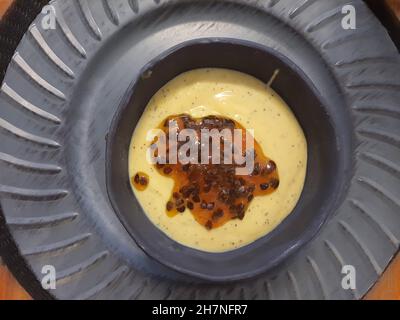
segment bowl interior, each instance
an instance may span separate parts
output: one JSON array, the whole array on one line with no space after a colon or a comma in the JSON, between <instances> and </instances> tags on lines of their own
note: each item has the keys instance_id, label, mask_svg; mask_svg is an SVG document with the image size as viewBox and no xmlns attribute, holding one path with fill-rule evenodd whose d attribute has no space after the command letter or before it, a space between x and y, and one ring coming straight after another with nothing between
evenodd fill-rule
<instances>
[{"instance_id":1,"label":"bowl interior","mask_svg":"<svg viewBox=\"0 0 400 320\"><path fill-rule=\"evenodd\" d=\"M338 192L340 178L344 171L338 155L338 139L321 97L301 69L285 57L272 49L260 46L253 43L230 39L203 39L182 44L169 50L143 68L140 76L133 83L120 105L112 123L107 141L107 188L112 205L127 230L145 252L163 264L181 272L204 279L214 281L230 281L254 276L276 265L313 237L327 218L335 209L335 202L332 195ZM213 67L233 69L252 75L264 82L268 82L275 70L279 69L279 75L273 83L272 88L285 100L296 116L306 136L308 147L307 177L301 197L293 212L275 229L269 234L247 246L224 253L208 253L186 247L175 242L154 226L143 211L131 189L128 172L128 155L130 142L136 125L151 97L170 80L183 72L202 67Z\"/></svg>"}]
</instances>

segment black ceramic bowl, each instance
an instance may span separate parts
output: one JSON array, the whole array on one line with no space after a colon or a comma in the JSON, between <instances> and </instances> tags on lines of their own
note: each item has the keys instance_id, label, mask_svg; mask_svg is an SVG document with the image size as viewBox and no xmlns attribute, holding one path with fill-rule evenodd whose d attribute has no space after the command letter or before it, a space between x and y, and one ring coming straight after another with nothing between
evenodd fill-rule
<instances>
[{"instance_id":1,"label":"black ceramic bowl","mask_svg":"<svg viewBox=\"0 0 400 320\"><path fill-rule=\"evenodd\" d=\"M252 43L229 39L202 39L185 43L173 48L144 67L140 77L134 81L117 111L108 136L107 149L107 184L109 196L115 211L128 231L138 244L147 254L161 263L183 273L211 281L228 281L251 277L275 266L311 239L319 230L326 219L335 209L335 194L339 194L340 182L344 173L344 166L338 154L340 140L337 133L340 128L333 125L325 108L324 100L317 92L300 67L295 65L288 59L272 49ZM131 138L138 120L151 97L170 80L183 72L202 67L216 67L237 70L251 75L266 83L277 68L281 71L271 87L287 102L303 128L308 144L308 155L307 174L303 192L297 205L291 214L275 229L269 234L247 246L224 253L207 253L183 246L161 232L147 217L131 190L128 172L128 154Z\"/></svg>"}]
</instances>

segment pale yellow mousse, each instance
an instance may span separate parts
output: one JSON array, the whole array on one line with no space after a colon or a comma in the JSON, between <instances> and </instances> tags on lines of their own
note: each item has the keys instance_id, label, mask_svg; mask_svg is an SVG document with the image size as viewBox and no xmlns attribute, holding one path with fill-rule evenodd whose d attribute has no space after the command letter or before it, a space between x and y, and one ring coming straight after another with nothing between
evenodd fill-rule
<instances>
[{"instance_id":1,"label":"pale yellow mousse","mask_svg":"<svg viewBox=\"0 0 400 320\"><path fill-rule=\"evenodd\" d=\"M300 197L305 182L307 159L307 144L303 131L291 110L286 104L268 85L249 75L232 70L212 68L208 69L198 69L181 74L169 82L152 97L134 131L129 152L129 173L131 177L140 171L149 175L149 185L143 192L132 188L136 197L150 220L169 237L183 245L207 252L222 252L232 250L249 244L271 232L291 213ZM151 143L145 139L149 130L155 129L169 116L185 113L197 118L209 115L218 115L234 119L247 129L253 129L255 138L262 148L265 155L276 162L280 179L279 189L269 195L254 198L246 212L244 220L231 220L219 228L208 230L195 221L189 209L174 217L169 217L166 212L166 204L170 197L173 186L173 179L160 175L146 157L146 151Z\"/></svg>"}]
</instances>

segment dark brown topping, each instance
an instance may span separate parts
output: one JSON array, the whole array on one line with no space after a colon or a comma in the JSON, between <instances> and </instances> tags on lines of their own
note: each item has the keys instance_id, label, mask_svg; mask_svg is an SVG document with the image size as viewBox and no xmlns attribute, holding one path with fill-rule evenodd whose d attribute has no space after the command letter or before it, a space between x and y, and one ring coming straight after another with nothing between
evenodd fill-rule
<instances>
[{"instance_id":1,"label":"dark brown topping","mask_svg":"<svg viewBox=\"0 0 400 320\"><path fill-rule=\"evenodd\" d=\"M243 186L241 186L237 189L237 193L240 195L242 195L246 194L246 187L242 185Z\"/></svg>"},{"instance_id":2,"label":"dark brown topping","mask_svg":"<svg viewBox=\"0 0 400 320\"><path fill-rule=\"evenodd\" d=\"M165 120L160 127L168 138L169 130L168 126L174 121L179 131L185 129L194 129L197 134L199 152L198 153L199 163L179 164L156 164L155 167L159 173L174 180L173 192L167 208L168 215L172 217L178 213L184 212L186 208L190 210L197 222L209 230L220 227L231 219L244 219L246 211L254 197L270 194L279 186L279 178L275 162L265 156L259 144L255 140L253 149L246 149L246 131L239 123L227 118L216 116L209 116L197 119L185 114L176 116L172 116ZM199 140L201 129L216 129L220 130L227 129L240 129L243 133L242 145L243 155L254 153L255 159L254 168L250 175L236 175L236 169L240 166L235 163L231 164L201 164L201 144ZM224 142L222 138L220 142L221 158L223 160ZM178 147L186 143L179 141ZM167 159L169 150L166 145Z\"/></svg>"},{"instance_id":3,"label":"dark brown topping","mask_svg":"<svg viewBox=\"0 0 400 320\"><path fill-rule=\"evenodd\" d=\"M253 171L253 175L255 176L259 175L261 170L260 169L260 165L257 161L257 163L255 163Z\"/></svg>"},{"instance_id":4,"label":"dark brown topping","mask_svg":"<svg viewBox=\"0 0 400 320\"><path fill-rule=\"evenodd\" d=\"M248 191L250 192L254 192L255 190L255 183L254 185L253 183L249 185Z\"/></svg>"},{"instance_id":5,"label":"dark brown topping","mask_svg":"<svg viewBox=\"0 0 400 320\"><path fill-rule=\"evenodd\" d=\"M194 206L193 202L189 201L187 201L187 207L191 210L195 209L194 208Z\"/></svg>"},{"instance_id":6,"label":"dark brown topping","mask_svg":"<svg viewBox=\"0 0 400 320\"><path fill-rule=\"evenodd\" d=\"M142 186L146 186L148 183L148 179L145 177L141 176L139 180L139 182Z\"/></svg>"},{"instance_id":7,"label":"dark brown topping","mask_svg":"<svg viewBox=\"0 0 400 320\"><path fill-rule=\"evenodd\" d=\"M260 184L260 189L263 190L267 190L269 188L269 184L267 183L264 183Z\"/></svg>"},{"instance_id":8,"label":"dark brown topping","mask_svg":"<svg viewBox=\"0 0 400 320\"><path fill-rule=\"evenodd\" d=\"M215 203L213 202L211 202L207 204L207 210L213 210L214 209Z\"/></svg>"},{"instance_id":9,"label":"dark brown topping","mask_svg":"<svg viewBox=\"0 0 400 320\"><path fill-rule=\"evenodd\" d=\"M213 224L211 220L208 220L205 225L205 226L207 230L211 230L213 228Z\"/></svg>"},{"instance_id":10,"label":"dark brown topping","mask_svg":"<svg viewBox=\"0 0 400 320\"><path fill-rule=\"evenodd\" d=\"M203 189L203 192L207 193L211 191L211 184L207 183L206 183Z\"/></svg>"},{"instance_id":11,"label":"dark brown topping","mask_svg":"<svg viewBox=\"0 0 400 320\"><path fill-rule=\"evenodd\" d=\"M189 198L191 194L195 192L196 191L196 187L193 185L187 185L183 187L178 191L183 195L184 198Z\"/></svg>"},{"instance_id":12,"label":"dark brown topping","mask_svg":"<svg viewBox=\"0 0 400 320\"><path fill-rule=\"evenodd\" d=\"M156 164L157 169L160 169L164 167L166 165L159 163Z\"/></svg>"},{"instance_id":13,"label":"dark brown topping","mask_svg":"<svg viewBox=\"0 0 400 320\"><path fill-rule=\"evenodd\" d=\"M182 213L186 210L185 206L180 206L182 207L178 207L177 210L178 212Z\"/></svg>"},{"instance_id":14,"label":"dark brown topping","mask_svg":"<svg viewBox=\"0 0 400 320\"><path fill-rule=\"evenodd\" d=\"M272 188L277 189L279 187L279 183L280 183L278 179L274 178L270 180L270 183L269 183Z\"/></svg>"},{"instance_id":15,"label":"dark brown topping","mask_svg":"<svg viewBox=\"0 0 400 320\"><path fill-rule=\"evenodd\" d=\"M215 220L221 218L224 214L223 210L219 208L215 211L214 212L212 216L212 219Z\"/></svg>"},{"instance_id":16,"label":"dark brown topping","mask_svg":"<svg viewBox=\"0 0 400 320\"><path fill-rule=\"evenodd\" d=\"M173 194L173 198L175 199L179 199L181 197L179 193L178 192L174 192Z\"/></svg>"},{"instance_id":17,"label":"dark brown topping","mask_svg":"<svg viewBox=\"0 0 400 320\"><path fill-rule=\"evenodd\" d=\"M169 201L168 200L166 207L167 211L171 211L174 207L174 206L173 202Z\"/></svg>"},{"instance_id":18,"label":"dark brown topping","mask_svg":"<svg viewBox=\"0 0 400 320\"><path fill-rule=\"evenodd\" d=\"M164 173L168 175L169 174L172 172L172 168L170 167L165 167L163 170Z\"/></svg>"},{"instance_id":19,"label":"dark brown topping","mask_svg":"<svg viewBox=\"0 0 400 320\"><path fill-rule=\"evenodd\" d=\"M133 178L132 176L131 182L136 189L140 191L142 191L146 189L149 183L149 178L147 174L140 172L138 172Z\"/></svg>"},{"instance_id":20,"label":"dark brown topping","mask_svg":"<svg viewBox=\"0 0 400 320\"><path fill-rule=\"evenodd\" d=\"M270 174L275 170L276 170L276 165L274 161L270 160L263 169L262 171L262 175L265 175L263 176Z\"/></svg>"}]
</instances>

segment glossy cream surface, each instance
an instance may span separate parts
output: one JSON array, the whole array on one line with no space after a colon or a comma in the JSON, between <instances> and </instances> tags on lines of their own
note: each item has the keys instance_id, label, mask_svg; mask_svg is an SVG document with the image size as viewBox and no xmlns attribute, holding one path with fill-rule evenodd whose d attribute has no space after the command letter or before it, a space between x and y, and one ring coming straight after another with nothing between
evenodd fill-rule
<instances>
[{"instance_id":1,"label":"glossy cream surface","mask_svg":"<svg viewBox=\"0 0 400 320\"><path fill-rule=\"evenodd\" d=\"M272 231L290 214L298 201L304 185L307 161L307 143L303 132L293 113L283 100L266 84L251 76L235 71L224 69L197 69L182 74L173 79L157 92L149 102L133 134L129 152L129 173L131 178L138 172L143 172L149 175L149 186L143 191L138 191L132 187L134 193L144 211L152 222L169 237L183 245L207 252L219 252L228 251L249 244ZM173 187L173 179L161 176L146 158L146 152L151 142L146 140L148 131L158 127L168 116L186 113L194 117L203 117L209 115L219 115L236 120L247 129L253 129L255 138L261 146L265 155L275 161L279 172L280 182L279 188L270 195L254 198L249 207L243 220L232 220L219 228L208 230L195 221L189 209L174 217L168 217L165 208Z\"/></svg>"}]
</instances>

